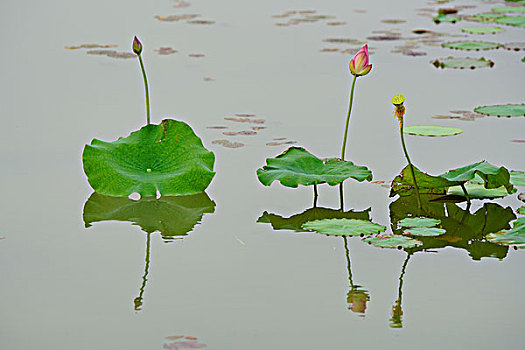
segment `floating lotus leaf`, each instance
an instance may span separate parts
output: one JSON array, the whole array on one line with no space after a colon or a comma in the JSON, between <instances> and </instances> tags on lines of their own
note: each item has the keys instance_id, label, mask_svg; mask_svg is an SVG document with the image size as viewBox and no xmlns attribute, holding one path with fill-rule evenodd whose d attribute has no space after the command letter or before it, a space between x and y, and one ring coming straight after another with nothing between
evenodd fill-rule
<instances>
[{"instance_id":1,"label":"floating lotus leaf","mask_svg":"<svg viewBox=\"0 0 525 350\"><path fill-rule=\"evenodd\" d=\"M407 134L423 136L438 137L455 135L459 134L463 132L461 129L453 127L447 127L435 125L417 125L413 126L405 126L402 131Z\"/></svg>"},{"instance_id":2,"label":"floating lotus leaf","mask_svg":"<svg viewBox=\"0 0 525 350\"><path fill-rule=\"evenodd\" d=\"M525 206L521 206L523 207L518 208L517 212L522 215L525 215Z\"/></svg>"},{"instance_id":3,"label":"floating lotus leaf","mask_svg":"<svg viewBox=\"0 0 525 350\"><path fill-rule=\"evenodd\" d=\"M90 227L94 222L109 221L125 221L140 226L143 231L150 233L157 231L161 233L164 239L170 240L177 236L184 236L193 229L195 225L199 223L205 213L214 213L215 203L204 193L185 196L163 196L158 199L154 197L145 197L137 201L127 198L102 195L94 192L84 206L83 219L86 227Z\"/></svg>"},{"instance_id":4,"label":"floating lotus leaf","mask_svg":"<svg viewBox=\"0 0 525 350\"><path fill-rule=\"evenodd\" d=\"M299 185L310 186L310 185L326 183L332 186L339 184L350 177L355 179L360 182L365 180L372 181L372 172L363 166L358 166L349 161L342 161L338 159L331 159L321 160L310 153L303 148L297 147L291 147L283 153L273 158L266 159L267 165L257 170L257 175L260 182L266 186L270 186L273 181L278 180L283 186L296 188Z\"/></svg>"},{"instance_id":5,"label":"floating lotus leaf","mask_svg":"<svg viewBox=\"0 0 525 350\"><path fill-rule=\"evenodd\" d=\"M525 172L521 171L517 171L511 170L510 173L510 182L515 186L525 186Z\"/></svg>"},{"instance_id":6,"label":"floating lotus leaf","mask_svg":"<svg viewBox=\"0 0 525 350\"><path fill-rule=\"evenodd\" d=\"M475 108L474 111L481 114L500 117L503 116L510 117L521 116L525 116L525 104L508 104L504 105L498 105L480 106Z\"/></svg>"},{"instance_id":7,"label":"floating lotus leaf","mask_svg":"<svg viewBox=\"0 0 525 350\"><path fill-rule=\"evenodd\" d=\"M506 16L504 14L496 13L482 13L480 14L475 14L467 19L485 23L487 23L494 22L496 19L501 18Z\"/></svg>"},{"instance_id":8,"label":"floating lotus leaf","mask_svg":"<svg viewBox=\"0 0 525 350\"><path fill-rule=\"evenodd\" d=\"M441 228L431 227L413 227L415 228L405 229L403 233L406 234L416 236L438 236L442 235L446 233L446 230Z\"/></svg>"},{"instance_id":9,"label":"floating lotus leaf","mask_svg":"<svg viewBox=\"0 0 525 350\"><path fill-rule=\"evenodd\" d=\"M445 189L456 184L455 182L452 182L440 177L432 176L422 172L417 167L413 167L420 194L430 193L435 194L445 194ZM410 169L410 165L407 165L398 176L395 177L391 185L390 198L396 195L407 196L415 193L415 188L412 173Z\"/></svg>"},{"instance_id":10,"label":"floating lotus leaf","mask_svg":"<svg viewBox=\"0 0 525 350\"><path fill-rule=\"evenodd\" d=\"M461 17L457 16L447 15L441 14L433 18L433 21L437 24L444 22L449 23L455 23L461 20Z\"/></svg>"},{"instance_id":11,"label":"floating lotus leaf","mask_svg":"<svg viewBox=\"0 0 525 350\"><path fill-rule=\"evenodd\" d=\"M508 230L503 230L495 233L487 234L487 240L494 243L505 245L511 245L516 246L520 249L525 249L525 220L519 220L514 221L513 229Z\"/></svg>"},{"instance_id":12,"label":"floating lotus leaf","mask_svg":"<svg viewBox=\"0 0 525 350\"><path fill-rule=\"evenodd\" d=\"M505 31L504 30L503 28L492 26L483 26L481 27L465 27L461 29L464 32L471 34L493 34L501 32Z\"/></svg>"},{"instance_id":13,"label":"floating lotus leaf","mask_svg":"<svg viewBox=\"0 0 525 350\"><path fill-rule=\"evenodd\" d=\"M337 236L360 236L374 234L384 231L386 227L369 221L353 219L325 219L321 220L317 220L307 222L303 225L303 229L312 230L323 234Z\"/></svg>"},{"instance_id":14,"label":"floating lotus leaf","mask_svg":"<svg viewBox=\"0 0 525 350\"><path fill-rule=\"evenodd\" d=\"M519 27L525 28L525 16L503 16L505 17L496 18L495 21L496 23L501 24Z\"/></svg>"},{"instance_id":15,"label":"floating lotus leaf","mask_svg":"<svg viewBox=\"0 0 525 350\"><path fill-rule=\"evenodd\" d=\"M490 60L486 60L485 58L461 58L447 57L449 58L437 59L431 62L436 68L444 68L463 69L467 68L472 69L479 68L492 67L494 66L494 62Z\"/></svg>"},{"instance_id":16,"label":"floating lotus leaf","mask_svg":"<svg viewBox=\"0 0 525 350\"><path fill-rule=\"evenodd\" d=\"M257 221L259 223L271 223L273 230L292 230L298 232L306 232L302 225L309 221L338 218L369 220L370 214L370 208L364 211L349 211L343 212L339 210L319 207L318 207L308 209L301 214L297 214L287 218L274 214L269 213L265 211Z\"/></svg>"},{"instance_id":17,"label":"floating lotus leaf","mask_svg":"<svg viewBox=\"0 0 525 350\"><path fill-rule=\"evenodd\" d=\"M203 192L208 186L214 176L213 167L215 158L213 153L204 148L200 138L196 136L190 126L183 122L168 119L157 125L148 125L132 133L127 138L120 138L113 142L106 142L93 139L90 145L85 146L83 154L83 165L89 183L95 191L101 194L126 197L133 193L137 192L143 197L156 196L157 191L163 195L185 195Z\"/></svg>"},{"instance_id":18,"label":"floating lotus leaf","mask_svg":"<svg viewBox=\"0 0 525 350\"><path fill-rule=\"evenodd\" d=\"M442 178L460 184L474 179L478 175L484 183L484 187L488 189L495 189L504 186L507 192L510 193L513 191L513 185L509 182L510 178L510 173L505 167L497 167L485 161L482 161L452 170L439 176Z\"/></svg>"},{"instance_id":19,"label":"floating lotus leaf","mask_svg":"<svg viewBox=\"0 0 525 350\"><path fill-rule=\"evenodd\" d=\"M377 247L384 248L395 248L399 249L408 248L412 248L422 246L423 244L422 242L416 239L404 236L398 235L384 235L380 236L369 237L363 238L363 241L373 245Z\"/></svg>"},{"instance_id":20,"label":"floating lotus leaf","mask_svg":"<svg viewBox=\"0 0 525 350\"><path fill-rule=\"evenodd\" d=\"M525 42L513 42L511 43L507 43L503 44L503 48L510 51L518 51L525 50Z\"/></svg>"},{"instance_id":21,"label":"floating lotus leaf","mask_svg":"<svg viewBox=\"0 0 525 350\"><path fill-rule=\"evenodd\" d=\"M413 228L420 227L432 227L440 224L441 221L437 219L422 217L416 217L412 218L405 218L399 221L398 224L399 225L403 227L408 227Z\"/></svg>"},{"instance_id":22,"label":"floating lotus leaf","mask_svg":"<svg viewBox=\"0 0 525 350\"><path fill-rule=\"evenodd\" d=\"M506 6L504 7L492 8L492 11L499 13L525 13L525 6Z\"/></svg>"},{"instance_id":23,"label":"floating lotus leaf","mask_svg":"<svg viewBox=\"0 0 525 350\"><path fill-rule=\"evenodd\" d=\"M485 188L483 184L471 183L467 182L464 186L466 189L468 194L471 199L490 199L504 197L508 195L507 189L503 186L497 188L489 189ZM452 186L447 191L447 195L454 196L464 196L464 192L460 186ZM513 193L516 191L515 189L510 192Z\"/></svg>"},{"instance_id":24,"label":"floating lotus leaf","mask_svg":"<svg viewBox=\"0 0 525 350\"><path fill-rule=\"evenodd\" d=\"M501 45L499 43L479 41L458 41L452 42L443 43L441 47L460 50L477 50L475 51L484 50L498 49Z\"/></svg>"}]
</instances>

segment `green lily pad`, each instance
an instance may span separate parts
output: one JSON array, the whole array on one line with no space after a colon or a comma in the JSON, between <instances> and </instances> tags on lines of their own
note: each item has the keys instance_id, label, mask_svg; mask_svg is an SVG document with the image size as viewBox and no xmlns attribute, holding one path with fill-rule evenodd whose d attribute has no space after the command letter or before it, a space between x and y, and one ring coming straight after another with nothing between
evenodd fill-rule
<instances>
[{"instance_id":1,"label":"green lily pad","mask_svg":"<svg viewBox=\"0 0 525 350\"><path fill-rule=\"evenodd\" d=\"M472 180L478 175L483 180L485 189L496 189L503 185L509 194L513 191L513 185L509 182L510 178L510 173L505 167L497 167L485 161L481 161L463 167L448 171L448 172L438 176L452 182L459 184Z\"/></svg>"},{"instance_id":2,"label":"green lily pad","mask_svg":"<svg viewBox=\"0 0 525 350\"><path fill-rule=\"evenodd\" d=\"M432 227L440 224L441 221L437 219L422 217L416 217L412 218L405 218L399 221L398 224L402 227L416 228L417 227Z\"/></svg>"},{"instance_id":3,"label":"green lily pad","mask_svg":"<svg viewBox=\"0 0 525 350\"><path fill-rule=\"evenodd\" d=\"M525 6L506 6L504 7L492 8L492 11L499 13L525 13Z\"/></svg>"},{"instance_id":4,"label":"green lily pad","mask_svg":"<svg viewBox=\"0 0 525 350\"><path fill-rule=\"evenodd\" d=\"M399 249L408 248L412 248L422 246L423 244L422 242L416 239L404 236L398 235L383 235L381 236L376 236L363 238L363 241L373 245L377 247L384 248L395 248Z\"/></svg>"},{"instance_id":5,"label":"green lily pad","mask_svg":"<svg viewBox=\"0 0 525 350\"><path fill-rule=\"evenodd\" d=\"M454 42L450 42L444 43L443 42L442 47L447 48L461 50L476 50L474 51L496 49L501 46L499 43L479 41L458 41Z\"/></svg>"},{"instance_id":6,"label":"green lily pad","mask_svg":"<svg viewBox=\"0 0 525 350\"><path fill-rule=\"evenodd\" d=\"M414 172L418 186L419 192L421 194L429 193L434 194L445 194L445 189L457 184L443 178L429 175L420 171L417 167L413 167ZM396 195L407 196L415 193L415 187L411 169L410 170L410 165L407 165L398 176L395 177L391 185L390 198Z\"/></svg>"},{"instance_id":7,"label":"green lily pad","mask_svg":"<svg viewBox=\"0 0 525 350\"><path fill-rule=\"evenodd\" d=\"M413 227L415 228L405 229L403 233L406 234L416 236L438 236L442 235L446 233L446 230L441 228L431 227Z\"/></svg>"},{"instance_id":8,"label":"green lily pad","mask_svg":"<svg viewBox=\"0 0 525 350\"><path fill-rule=\"evenodd\" d=\"M325 219L321 220L317 220L307 222L303 225L303 229L312 230L323 234L337 236L360 236L374 234L384 231L386 227L369 221L353 219Z\"/></svg>"},{"instance_id":9,"label":"green lily pad","mask_svg":"<svg viewBox=\"0 0 525 350\"><path fill-rule=\"evenodd\" d=\"M502 17L494 19L496 23L501 24L525 28L525 16L504 16Z\"/></svg>"},{"instance_id":10,"label":"green lily pad","mask_svg":"<svg viewBox=\"0 0 525 350\"><path fill-rule=\"evenodd\" d=\"M88 178L88 182L97 193L108 195L126 197L134 193L138 193L143 197L157 196L157 190L162 196L185 195L203 192L209 185L214 175L213 168L215 158L213 153L204 148L200 138L196 136L191 127L184 122L167 119L158 125L148 125L132 133L127 138L120 138L113 142L106 142L93 139L90 145L85 146L83 154L84 171Z\"/></svg>"},{"instance_id":11,"label":"green lily pad","mask_svg":"<svg viewBox=\"0 0 525 350\"><path fill-rule=\"evenodd\" d=\"M402 131L407 134L423 136L438 137L448 136L455 135L459 134L463 132L461 129L453 127L447 127L435 125L417 125L413 126L405 126Z\"/></svg>"},{"instance_id":12,"label":"green lily pad","mask_svg":"<svg viewBox=\"0 0 525 350\"><path fill-rule=\"evenodd\" d=\"M515 186L525 186L525 172L521 171L517 171L511 170L510 173L510 182Z\"/></svg>"},{"instance_id":13,"label":"green lily pad","mask_svg":"<svg viewBox=\"0 0 525 350\"><path fill-rule=\"evenodd\" d=\"M494 67L494 62L490 60L483 58L461 58L447 57L449 58L437 59L431 62L436 68L441 68L464 69L472 69L490 67Z\"/></svg>"},{"instance_id":14,"label":"green lily pad","mask_svg":"<svg viewBox=\"0 0 525 350\"><path fill-rule=\"evenodd\" d=\"M525 104L507 104L503 105L497 105L481 106L474 108L474 112L482 114L492 116L496 116L500 117L503 116L510 117L521 116L525 116Z\"/></svg>"},{"instance_id":15,"label":"green lily pad","mask_svg":"<svg viewBox=\"0 0 525 350\"><path fill-rule=\"evenodd\" d=\"M440 14L439 16L433 17L433 21L437 24L444 22L445 23L455 23L461 20L462 18L458 16L456 16Z\"/></svg>"},{"instance_id":16,"label":"green lily pad","mask_svg":"<svg viewBox=\"0 0 525 350\"><path fill-rule=\"evenodd\" d=\"M372 181L372 173L364 166L358 166L349 161L342 161L338 159L330 159L322 160L316 157L303 148L297 147L291 147L283 153L275 157L266 159L267 165L257 170L257 175L260 182L266 186L270 186L272 182L278 180L283 186L295 188L299 185L308 186L318 184L326 183L331 186L334 186L341 183L348 178L353 178L360 182L365 180Z\"/></svg>"},{"instance_id":17,"label":"green lily pad","mask_svg":"<svg viewBox=\"0 0 525 350\"><path fill-rule=\"evenodd\" d=\"M505 245L511 245L516 246L520 249L525 249L525 220L521 220L517 219L519 220L514 221L513 228L509 230L502 230L498 232L489 234L487 236L487 240L494 243Z\"/></svg>"},{"instance_id":18,"label":"green lily pad","mask_svg":"<svg viewBox=\"0 0 525 350\"><path fill-rule=\"evenodd\" d=\"M489 189L485 188L483 184L471 183L467 182L464 186L470 198L481 199L488 199L506 197L509 193L505 187L503 186L497 188ZM460 186L452 186L447 191L447 195L464 196L464 192ZM512 192L512 193L516 191L515 188Z\"/></svg>"},{"instance_id":19,"label":"green lily pad","mask_svg":"<svg viewBox=\"0 0 525 350\"><path fill-rule=\"evenodd\" d=\"M213 213L215 209L215 204L204 192L199 194L184 196L163 196L158 199L154 197L145 197L137 201L128 198L107 196L94 192L84 205L83 216L85 227L90 227L94 222L111 221L119 221L130 222L134 225L138 225L145 233L160 232L164 240L170 240L184 236L194 228L206 213Z\"/></svg>"},{"instance_id":20,"label":"green lily pad","mask_svg":"<svg viewBox=\"0 0 525 350\"><path fill-rule=\"evenodd\" d=\"M465 27L461 29L464 32L471 34L482 34L480 35L489 34L493 34L501 32L505 31L504 30L503 28L492 26L483 26L479 27Z\"/></svg>"},{"instance_id":21,"label":"green lily pad","mask_svg":"<svg viewBox=\"0 0 525 350\"><path fill-rule=\"evenodd\" d=\"M475 14L472 16L466 18L470 20L483 23L490 23L495 22L496 19L501 18L506 16L504 14L494 13L481 13L479 14Z\"/></svg>"},{"instance_id":22,"label":"green lily pad","mask_svg":"<svg viewBox=\"0 0 525 350\"><path fill-rule=\"evenodd\" d=\"M525 215L525 206L521 206L523 207L518 208L517 212L522 215Z\"/></svg>"}]
</instances>

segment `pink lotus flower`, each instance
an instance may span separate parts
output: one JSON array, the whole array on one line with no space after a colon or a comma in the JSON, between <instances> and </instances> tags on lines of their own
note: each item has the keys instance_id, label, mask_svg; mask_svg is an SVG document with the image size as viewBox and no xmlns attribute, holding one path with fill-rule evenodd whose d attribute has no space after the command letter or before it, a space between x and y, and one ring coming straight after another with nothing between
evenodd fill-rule
<instances>
[{"instance_id":1,"label":"pink lotus flower","mask_svg":"<svg viewBox=\"0 0 525 350\"><path fill-rule=\"evenodd\" d=\"M349 64L349 68L352 74L356 76L363 76L369 73L372 67L369 63L369 57L367 45L366 45L361 49L360 49L352 59Z\"/></svg>"}]
</instances>

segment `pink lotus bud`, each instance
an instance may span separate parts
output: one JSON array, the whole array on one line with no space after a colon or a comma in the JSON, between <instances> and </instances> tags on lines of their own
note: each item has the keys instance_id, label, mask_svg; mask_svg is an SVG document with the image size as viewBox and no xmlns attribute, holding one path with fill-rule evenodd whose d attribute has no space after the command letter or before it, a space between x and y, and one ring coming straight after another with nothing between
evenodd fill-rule
<instances>
[{"instance_id":1,"label":"pink lotus bud","mask_svg":"<svg viewBox=\"0 0 525 350\"><path fill-rule=\"evenodd\" d=\"M349 63L349 67L352 74L356 76L363 76L369 73L372 67L369 63L369 57L367 45L366 45L361 49L359 50Z\"/></svg>"},{"instance_id":2,"label":"pink lotus bud","mask_svg":"<svg viewBox=\"0 0 525 350\"><path fill-rule=\"evenodd\" d=\"M138 38L135 35L133 42L132 49L133 47L133 52L138 55L140 55L142 51L142 45Z\"/></svg>"}]
</instances>

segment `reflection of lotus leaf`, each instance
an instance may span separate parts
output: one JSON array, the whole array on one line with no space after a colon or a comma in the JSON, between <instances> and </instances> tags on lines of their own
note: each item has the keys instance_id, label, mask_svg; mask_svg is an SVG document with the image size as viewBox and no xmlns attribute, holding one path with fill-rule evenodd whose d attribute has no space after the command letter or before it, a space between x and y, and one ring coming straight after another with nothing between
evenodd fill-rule
<instances>
[{"instance_id":1,"label":"reflection of lotus leaf","mask_svg":"<svg viewBox=\"0 0 525 350\"><path fill-rule=\"evenodd\" d=\"M284 218L281 216L264 212L257 221L259 223L271 223L273 230L292 230L298 232L307 232L302 227L303 224L310 221L325 219L342 218L350 219L369 220L370 208L364 211L357 212L351 211L343 212L339 210L326 208L316 207L308 209L302 213L294 215L288 218Z\"/></svg>"},{"instance_id":2,"label":"reflection of lotus leaf","mask_svg":"<svg viewBox=\"0 0 525 350\"><path fill-rule=\"evenodd\" d=\"M432 227L437 225L440 224L440 220L431 218L420 217L416 217L414 218L406 218L399 221L398 224L402 227Z\"/></svg>"},{"instance_id":3,"label":"reflection of lotus leaf","mask_svg":"<svg viewBox=\"0 0 525 350\"><path fill-rule=\"evenodd\" d=\"M472 69L490 67L494 67L494 62L490 60L486 60L485 58L459 58L450 57L446 58L433 60L432 64L437 68L441 68L464 69Z\"/></svg>"},{"instance_id":4,"label":"reflection of lotus leaf","mask_svg":"<svg viewBox=\"0 0 525 350\"><path fill-rule=\"evenodd\" d=\"M493 105L476 107L474 110L477 114L478 113L491 116L495 116L502 117L500 116L510 117L521 116L525 116L525 104L507 104L505 105Z\"/></svg>"},{"instance_id":5,"label":"reflection of lotus leaf","mask_svg":"<svg viewBox=\"0 0 525 350\"><path fill-rule=\"evenodd\" d=\"M99 193L107 195L126 197L135 192L139 193L142 197L157 196L157 191L163 195L186 195L202 192L207 188L213 177L214 154L204 148L200 139L194 133L190 126L183 122L166 119L159 125L148 125L132 133L127 138L120 138L113 142L105 142L94 139L90 145L86 145L83 155L84 170L92 187Z\"/></svg>"},{"instance_id":6,"label":"reflection of lotus leaf","mask_svg":"<svg viewBox=\"0 0 525 350\"><path fill-rule=\"evenodd\" d=\"M127 221L139 226L144 231L148 233L159 231L162 235L164 239L171 239L175 236L183 236L192 230L195 225L199 223L205 213L214 213L215 203L204 193L194 195L170 197L171 196L164 196L157 199L154 197L147 197L136 201L126 198L106 196L94 192L89 198L84 207L83 219L86 227L90 227L95 222L115 220L113 221Z\"/></svg>"},{"instance_id":7,"label":"reflection of lotus leaf","mask_svg":"<svg viewBox=\"0 0 525 350\"><path fill-rule=\"evenodd\" d=\"M413 228L405 229L403 233L406 234L416 236L438 236L446 233L446 230L440 228L432 227L415 227Z\"/></svg>"},{"instance_id":8,"label":"reflection of lotus leaf","mask_svg":"<svg viewBox=\"0 0 525 350\"><path fill-rule=\"evenodd\" d=\"M500 47L501 45L497 43L492 42L476 41L458 41L452 42L443 43L441 47L460 50L485 50L496 49Z\"/></svg>"},{"instance_id":9,"label":"reflection of lotus leaf","mask_svg":"<svg viewBox=\"0 0 525 350\"><path fill-rule=\"evenodd\" d=\"M505 16L495 19L495 22L499 24L509 25L519 27L525 28L525 16Z\"/></svg>"},{"instance_id":10,"label":"reflection of lotus leaf","mask_svg":"<svg viewBox=\"0 0 525 350\"><path fill-rule=\"evenodd\" d=\"M493 34L498 33L504 31L504 29L499 27L491 26L483 26L481 27L465 27L461 29L464 32L471 34Z\"/></svg>"},{"instance_id":11,"label":"reflection of lotus leaf","mask_svg":"<svg viewBox=\"0 0 525 350\"><path fill-rule=\"evenodd\" d=\"M409 237L397 235L384 235L380 236L369 237L363 238L363 242L364 241L377 247L384 248L396 248L400 249L407 248L412 248L421 246L424 244L420 241Z\"/></svg>"},{"instance_id":12,"label":"reflection of lotus leaf","mask_svg":"<svg viewBox=\"0 0 525 350\"><path fill-rule=\"evenodd\" d=\"M429 136L433 137L440 136L447 136L456 135L462 133L461 129L453 127L447 127L435 125L416 125L412 126L403 126L403 132L407 134L423 136Z\"/></svg>"},{"instance_id":13,"label":"reflection of lotus leaf","mask_svg":"<svg viewBox=\"0 0 525 350\"><path fill-rule=\"evenodd\" d=\"M506 6L504 7L492 8L492 11L499 13L525 13L525 6Z\"/></svg>"},{"instance_id":14,"label":"reflection of lotus leaf","mask_svg":"<svg viewBox=\"0 0 525 350\"><path fill-rule=\"evenodd\" d=\"M369 221L353 219L325 219L321 220L310 221L304 224L303 228L316 231L323 234L337 236L357 236L375 234L385 230L385 226L376 224Z\"/></svg>"},{"instance_id":15,"label":"reflection of lotus leaf","mask_svg":"<svg viewBox=\"0 0 525 350\"><path fill-rule=\"evenodd\" d=\"M268 158L266 166L257 170L257 175L261 183L266 186L270 186L273 181L278 180L283 186L296 188L300 185L308 186L325 183L334 186L341 183L349 177L353 178L360 182L365 180L372 181L372 175L370 170L363 166L358 166L349 161L343 161L336 159L321 160L310 153L303 148L295 147L291 147L283 153L274 158Z\"/></svg>"}]
</instances>

